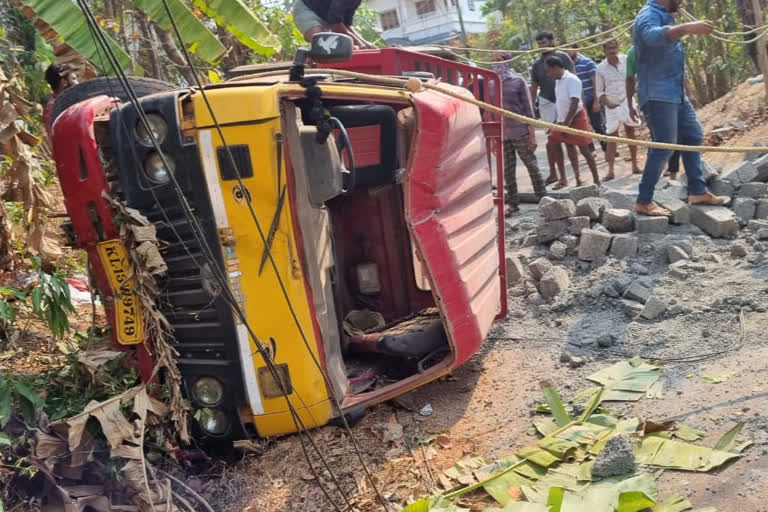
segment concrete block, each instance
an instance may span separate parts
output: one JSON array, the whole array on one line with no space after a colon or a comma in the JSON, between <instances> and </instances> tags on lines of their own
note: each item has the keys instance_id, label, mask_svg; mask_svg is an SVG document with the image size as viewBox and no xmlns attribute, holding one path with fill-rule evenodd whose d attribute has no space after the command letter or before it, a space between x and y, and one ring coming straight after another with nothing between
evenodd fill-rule
<instances>
[{"instance_id":1,"label":"concrete block","mask_svg":"<svg viewBox=\"0 0 768 512\"><path fill-rule=\"evenodd\" d=\"M602 220L602 225L611 232L616 233L624 233L632 231L634 228L634 214L629 210L625 210L612 208L605 210Z\"/></svg>"},{"instance_id":2,"label":"concrete block","mask_svg":"<svg viewBox=\"0 0 768 512\"><path fill-rule=\"evenodd\" d=\"M638 239L632 235L617 235L613 238L610 250L610 255L615 258L620 259L630 259L636 257L638 252Z\"/></svg>"},{"instance_id":3,"label":"concrete block","mask_svg":"<svg viewBox=\"0 0 768 512\"><path fill-rule=\"evenodd\" d=\"M753 220L748 222L748 229L752 231L756 232L762 229L768 228L768 220Z\"/></svg>"},{"instance_id":4,"label":"concrete block","mask_svg":"<svg viewBox=\"0 0 768 512\"><path fill-rule=\"evenodd\" d=\"M558 240L567 247L569 254L578 248L579 242L579 237L572 235L565 235Z\"/></svg>"},{"instance_id":5,"label":"concrete block","mask_svg":"<svg viewBox=\"0 0 768 512\"><path fill-rule=\"evenodd\" d=\"M701 161L701 166L703 177L706 183L709 183L716 178L720 176L721 169L717 166L705 161ZM687 185L687 176L684 172L680 181Z\"/></svg>"},{"instance_id":6,"label":"concrete block","mask_svg":"<svg viewBox=\"0 0 768 512\"><path fill-rule=\"evenodd\" d=\"M752 162L744 161L732 167L724 173L723 180L727 181L734 185L737 188L744 184L756 181L756 179L760 174L756 166Z\"/></svg>"},{"instance_id":7,"label":"concrete block","mask_svg":"<svg viewBox=\"0 0 768 512\"><path fill-rule=\"evenodd\" d=\"M578 253L579 259L586 261L594 261L606 256L610 246L612 236L608 233L604 233L591 229L587 229L582 232Z\"/></svg>"},{"instance_id":8,"label":"concrete block","mask_svg":"<svg viewBox=\"0 0 768 512\"><path fill-rule=\"evenodd\" d=\"M568 247L563 243L559 241L555 241L550 247L549 254L549 258L552 260L562 260L567 256Z\"/></svg>"},{"instance_id":9,"label":"concrete block","mask_svg":"<svg viewBox=\"0 0 768 512\"><path fill-rule=\"evenodd\" d=\"M574 188L569 191L569 197L573 202L577 204L580 200L591 197L600 197L600 189L598 185L591 184L593 185L588 185Z\"/></svg>"},{"instance_id":10,"label":"concrete block","mask_svg":"<svg viewBox=\"0 0 768 512\"><path fill-rule=\"evenodd\" d=\"M592 220L599 220L605 209L614 207L610 202L603 198L590 198L581 199L577 204L576 215L579 216L585 216Z\"/></svg>"},{"instance_id":11,"label":"concrete block","mask_svg":"<svg viewBox=\"0 0 768 512\"><path fill-rule=\"evenodd\" d=\"M575 217L568 218L569 226L569 232L571 235L580 236L584 229L589 229L591 225L590 218L586 216L579 216Z\"/></svg>"},{"instance_id":12,"label":"concrete block","mask_svg":"<svg viewBox=\"0 0 768 512\"><path fill-rule=\"evenodd\" d=\"M633 194L628 194L616 191L610 191L603 194L601 197L610 202L613 208L621 209L632 210L636 201L636 196Z\"/></svg>"},{"instance_id":13,"label":"concrete block","mask_svg":"<svg viewBox=\"0 0 768 512\"><path fill-rule=\"evenodd\" d=\"M554 221L544 222L537 227L536 236L539 244L547 244L552 242L569 233L569 224L567 220L560 220L558 221Z\"/></svg>"},{"instance_id":14,"label":"concrete block","mask_svg":"<svg viewBox=\"0 0 768 512\"><path fill-rule=\"evenodd\" d=\"M548 197L543 197L539 203L538 208L540 213L546 220L551 221L566 219L576 214L576 207L574 202L569 199L559 200Z\"/></svg>"},{"instance_id":15,"label":"concrete block","mask_svg":"<svg viewBox=\"0 0 768 512\"><path fill-rule=\"evenodd\" d=\"M757 201L755 219L761 220L768 219L768 199L761 199Z\"/></svg>"},{"instance_id":16,"label":"concrete block","mask_svg":"<svg viewBox=\"0 0 768 512\"><path fill-rule=\"evenodd\" d=\"M648 320L654 320L656 319L665 313L668 307L666 303L655 297L650 297L645 306L641 314L642 317Z\"/></svg>"},{"instance_id":17,"label":"concrete block","mask_svg":"<svg viewBox=\"0 0 768 512\"><path fill-rule=\"evenodd\" d=\"M648 301L651 295L651 290L638 281L634 281L626 290L623 295L624 299L635 301L644 304Z\"/></svg>"},{"instance_id":18,"label":"concrete block","mask_svg":"<svg viewBox=\"0 0 768 512\"><path fill-rule=\"evenodd\" d=\"M679 261L684 260L689 260L689 255L685 250L680 247L676 246L667 246L667 256L669 263L673 264Z\"/></svg>"},{"instance_id":19,"label":"concrete block","mask_svg":"<svg viewBox=\"0 0 768 512\"><path fill-rule=\"evenodd\" d=\"M622 311L630 318L635 318L643 311L644 307L643 305L639 303L632 300L620 299L619 301L619 305Z\"/></svg>"},{"instance_id":20,"label":"concrete block","mask_svg":"<svg viewBox=\"0 0 768 512\"><path fill-rule=\"evenodd\" d=\"M757 203L755 199L744 197L737 197L732 202L731 208L732 208L734 214L741 220L742 224L745 224L750 220L755 218Z\"/></svg>"},{"instance_id":21,"label":"concrete block","mask_svg":"<svg viewBox=\"0 0 768 512\"><path fill-rule=\"evenodd\" d=\"M506 257L506 263L507 283L508 287L513 286L517 284L523 279L525 275L525 271L523 266L518 257Z\"/></svg>"},{"instance_id":22,"label":"concrete block","mask_svg":"<svg viewBox=\"0 0 768 512\"><path fill-rule=\"evenodd\" d=\"M688 194L687 185L678 181L667 181L662 187L657 189L654 193L654 201L659 197L672 198L683 200L687 198Z\"/></svg>"},{"instance_id":23,"label":"concrete block","mask_svg":"<svg viewBox=\"0 0 768 512\"><path fill-rule=\"evenodd\" d=\"M737 194L738 196L751 198L756 199L760 199L765 197L768 192L768 183L756 182L747 183L738 188Z\"/></svg>"},{"instance_id":24,"label":"concrete block","mask_svg":"<svg viewBox=\"0 0 768 512\"><path fill-rule=\"evenodd\" d=\"M553 268L553 265L550 260L542 257L529 264L528 268L531 274L536 281L539 281L549 270Z\"/></svg>"},{"instance_id":25,"label":"concrete block","mask_svg":"<svg viewBox=\"0 0 768 512\"><path fill-rule=\"evenodd\" d=\"M684 224L689 224L691 216L689 205L681 200L673 197L667 197L661 194L656 194L655 201L672 212L672 216L670 219L670 223L679 225Z\"/></svg>"},{"instance_id":26,"label":"concrete block","mask_svg":"<svg viewBox=\"0 0 768 512\"><path fill-rule=\"evenodd\" d=\"M735 195L736 188L733 184L720 178L715 178L709 185L710 191L714 194L720 196L733 197L734 193Z\"/></svg>"},{"instance_id":27,"label":"concrete block","mask_svg":"<svg viewBox=\"0 0 768 512\"><path fill-rule=\"evenodd\" d=\"M761 241L768 240L768 228L763 228L758 231L756 235L757 239Z\"/></svg>"},{"instance_id":28,"label":"concrete block","mask_svg":"<svg viewBox=\"0 0 768 512\"><path fill-rule=\"evenodd\" d=\"M637 231L641 234L651 234L666 233L669 223L669 219L666 217L658 217L638 216L636 219Z\"/></svg>"},{"instance_id":29,"label":"concrete block","mask_svg":"<svg viewBox=\"0 0 768 512\"><path fill-rule=\"evenodd\" d=\"M731 238L737 235L740 227L739 219L730 208L718 206L697 206L691 207L692 219L692 223L694 224L711 236L717 238Z\"/></svg>"},{"instance_id":30,"label":"concrete block","mask_svg":"<svg viewBox=\"0 0 768 512\"><path fill-rule=\"evenodd\" d=\"M753 181L764 182L768 182L768 154L763 154L753 162L758 171L758 175L756 177Z\"/></svg>"},{"instance_id":31,"label":"concrete block","mask_svg":"<svg viewBox=\"0 0 768 512\"><path fill-rule=\"evenodd\" d=\"M544 298L551 299L561 294L567 290L570 285L570 277L568 271L562 267L556 266L549 270L542 278L539 285L539 289L540 293Z\"/></svg>"}]
</instances>

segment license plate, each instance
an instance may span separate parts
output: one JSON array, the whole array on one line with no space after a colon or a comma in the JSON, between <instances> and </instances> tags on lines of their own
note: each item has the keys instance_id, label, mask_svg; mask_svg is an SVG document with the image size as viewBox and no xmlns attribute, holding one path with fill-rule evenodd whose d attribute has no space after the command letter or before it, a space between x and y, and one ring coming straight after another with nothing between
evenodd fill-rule
<instances>
[{"instance_id":1,"label":"license plate","mask_svg":"<svg viewBox=\"0 0 768 512\"><path fill-rule=\"evenodd\" d=\"M121 345L134 345L143 342L144 337L142 307L140 300L134 289L134 280L130 275L130 265L125 249L119 240L110 240L97 244L98 251L107 275L115 300L114 310L115 309L117 340Z\"/></svg>"}]
</instances>

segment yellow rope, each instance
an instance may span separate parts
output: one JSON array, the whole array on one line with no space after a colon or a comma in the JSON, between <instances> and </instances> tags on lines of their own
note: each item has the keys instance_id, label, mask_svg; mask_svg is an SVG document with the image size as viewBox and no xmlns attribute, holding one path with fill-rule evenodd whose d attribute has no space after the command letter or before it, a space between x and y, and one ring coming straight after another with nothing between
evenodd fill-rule
<instances>
[{"instance_id":1,"label":"yellow rope","mask_svg":"<svg viewBox=\"0 0 768 512\"><path fill-rule=\"evenodd\" d=\"M577 49L583 50L588 48L574 48L568 45L578 44L610 34L626 28L634 24L634 19L618 25L606 31L591 35L575 41L572 41L562 46L543 48L539 48L528 50L504 50L484 49L465 47L455 47L443 45L429 45L436 47L453 51L470 51L482 53L509 53L521 55L529 55L533 53L543 53L556 50L565 51ZM588 47L590 48L595 47L595 45ZM599 45L603 45L602 41Z\"/></svg>"},{"instance_id":2,"label":"yellow rope","mask_svg":"<svg viewBox=\"0 0 768 512\"><path fill-rule=\"evenodd\" d=\"M640 147L677 151L729 153L768 153L768 148L762 147L690 146L686 145L646 141L598 134L590 131L584 131L527 117L495 106L479 100L471 96L467 96L467 92L459 92L443 88L436 82L421 83L416 79L405 79L366 74L343 70L325 69L310 69L313 74L325 74L353 78L410 90L407 86L419 82L419 87L432 90L471 104L504 117L537 127L590 138L611 143L632 145ZM238 77L229 81L244 81L264 77L285 75L286 71L273 71Z\"/></svg>"},{"instance_id":3,"label":"yellow rope","mask_svg":"<svg viewBox=\"0 0 768 512\"><path fill-rule=\"evenodd\" d=\"M577 48L564 47L546 48L541 48L525 52L508 59L493 61L481 61L473 59L457 53L448 47L441 47L456 57L469 62L486 65L492 65L508 63L516 61L533 53L543 53L556 50L565 51L575 50L580 51L588 50L597 47L601 47L610 41L616 40L627 35L631 31L631 27L618 34L612 35L608 38L588 46ZM499 51L502 53L510 53L505 51Z\"/></svg>"},{"instance_id":4,"label":"yellow rope","mask_svg":"<svg viewBox=\"0 0 768 512\"><path fill-rule=\"evenodd\" d=\"M756 33L761 30L768 28L768 24L764 25L758 26L746 31L722 32L724 31L715 30L714 33L718 35L726 37L729 36L747 35L751 34ZM686 10L681 8L680 11L683 15L685 17L691 21L699 21L693 14Z\"/></svg>"}]
</instances>

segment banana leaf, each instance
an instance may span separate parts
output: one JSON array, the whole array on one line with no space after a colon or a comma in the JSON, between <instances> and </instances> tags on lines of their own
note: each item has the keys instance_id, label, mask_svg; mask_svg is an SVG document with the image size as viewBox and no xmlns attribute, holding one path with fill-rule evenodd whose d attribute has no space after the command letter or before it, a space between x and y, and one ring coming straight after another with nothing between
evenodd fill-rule
<instances>
[{"instance_id":1,"label":"banana leaf","mask_svg":"<svg viewBox=\"0 0 768 512\"><path fill-rule=\"evenodd\" d=\"M663 502L658 504L651 510L654 512L682 512L692 509L692 504L688 500L678 495L674 495Z\"/></svg>"},{"instance_id":2,"label":"banana leaf","mask_svg":"<svg viewBox=\"0 0 768 512\"><path fill-rule=\"evenodd\" d=\"M168 0L169 7L178 26L182 39L191 51L207 62L215 64L224 54L226 49L218 39L192 12L181 0ZM144 12L165 31L172 31L172 25L162 0L135 0L136 6Z\"/></svg>"},{"instance_id":3,"label":"banana leaf","mask_svg":"<svg viewBox=\"0 0 768 512\"><path fill-rule=\"evenodd\" d=\"M728 451L731 446L740 433L744 426L744 422L739 422L730 430L720 438L714 447L715 450Z\"/></svg>"},{"instance_id":4,"label":"banana leaf","mask_svg":"<svg viewBox=\"0 0 768 512\"><path fill-rule=\"evenodd\" d=\"M592 374L587 379L601 385L605 388L602 395L601 401L636 401L646 396L649 390L658 380L661 374L661 368L645 363L642 359L636 357L628 361L623 361Z\"/></svg>"},{"instance_id":5,"label":"banana leaf","mask_svg":"<svg viewBox=\"0 0 768 512\"><path fill-rule=\"evenodd\" d=\"M194 5L211 18L215 20L217 24L233 34L238 40L257 53L267 57L274 55L282 48L278 38L272 34L261 20L240 0L193 0Z\"/></svg>"},{"instance_id":6,"label":"banana leaf","mask_svg":"<svg viewBox=\"0 0 768 512\"><path fill-rule=\"evenodd\" d=\"M647 435L635 449L636 460L638 464L674 469L702 472L710 471L740 456L740 454L722 451L673 440Z\"/></svg>"},{"instance_id":7,"label":"banana leaf","mask_svg":"<svg viewBox=\"0 0 768 512\"><path fill-rule=\"evenodd\" d=\"M35 15L50 26L60 38L104 73L108 73L112 71L101 49L90 30L85 16L78 6L70 0L19 0L22 5L34 11ZM129 70L136 75L143 75L143 69L135 63L116 41L105 34L108 44L123 70ZM102 68L107 65L107 69Z\"/></svg>"}]
</instances>

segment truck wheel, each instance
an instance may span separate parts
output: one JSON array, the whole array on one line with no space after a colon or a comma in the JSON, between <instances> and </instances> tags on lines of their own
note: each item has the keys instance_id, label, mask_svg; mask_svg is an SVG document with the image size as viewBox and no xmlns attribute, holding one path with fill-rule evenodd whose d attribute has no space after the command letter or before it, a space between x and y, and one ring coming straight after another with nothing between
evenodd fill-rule
<instances>
[{"instance_id":1,"label":"truck wheel","mask_svg":"<svg viewBox=\"0 0 768 512\"><path fill-rule=\"evenodd\" d=\"M118 77L100 77L83 82L66 89L58 95L54 104L52 115L52 120L56 119L58 115L72 105L90 98L103 95L119 98L123 103L130 100ZM128 81L139 98L150 94L178 89L173 85L163 81L149 78L128 77Z\"/></svg>"}]
</instances>

